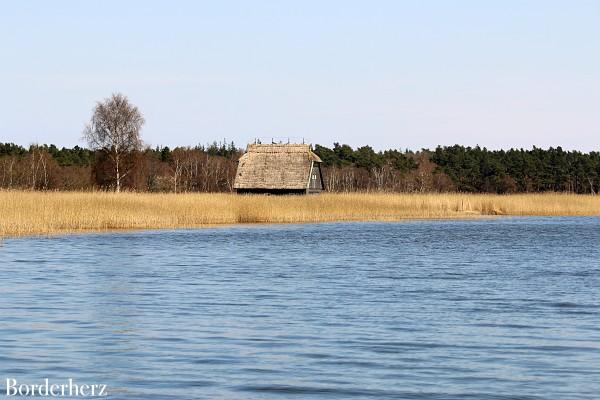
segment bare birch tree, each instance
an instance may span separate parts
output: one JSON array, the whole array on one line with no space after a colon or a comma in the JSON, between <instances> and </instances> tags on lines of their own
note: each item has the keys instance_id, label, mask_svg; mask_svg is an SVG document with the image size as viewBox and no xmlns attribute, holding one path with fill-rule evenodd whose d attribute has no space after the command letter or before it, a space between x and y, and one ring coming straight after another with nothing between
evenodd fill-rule
<instances>
[{"instance_id":1,"label":"bare birch tree","mask_svg":"<svg viewBox=\"0 0 600 400\"><path fill-rule=\"evenodd\" d=\"M170 162L171 168L173 172L173 190L176 194L178 191L178 184L180 184L180 180L183 171L184 163L185 150L181 148L175 148L171 153L171 158Z\"/></svg>"},{"instance_id":2,"label":"bare birch tree","mask_svg":"<svg viewBox=\"0 0 600 400\"><path fill-rule=\"evenodd\" d=\"M145 120L137 107L130 103L127 97L118 92L102 102L98 102L95 106L91 120L84 130L84 137L87 141L91 149L105 152L112 163L116 192L120 192L122 180L131 172L132 168L125 161L126 156L142 148L142 142L140 138L140 132Z\"/></svg>"}]
</instances>

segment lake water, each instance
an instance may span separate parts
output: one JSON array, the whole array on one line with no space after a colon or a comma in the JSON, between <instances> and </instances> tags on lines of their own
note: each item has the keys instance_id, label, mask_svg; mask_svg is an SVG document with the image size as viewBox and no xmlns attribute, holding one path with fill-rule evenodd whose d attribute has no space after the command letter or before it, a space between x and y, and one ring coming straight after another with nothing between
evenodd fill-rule
<instances>
[{"instance_id":1,"label":"lake water","mask_svg":"<svg viewBox=\"0 0 600 400\"><path fill-rule=\"evenodd\" d=\"M492 220L240 226L207 229L96 234L5 240L0 247L0 386L4 395L6 378L29 384L73 380L78 384L106 384L112 399L600 399L600 218L505 218Z\"/></svg>"}]
</instances>

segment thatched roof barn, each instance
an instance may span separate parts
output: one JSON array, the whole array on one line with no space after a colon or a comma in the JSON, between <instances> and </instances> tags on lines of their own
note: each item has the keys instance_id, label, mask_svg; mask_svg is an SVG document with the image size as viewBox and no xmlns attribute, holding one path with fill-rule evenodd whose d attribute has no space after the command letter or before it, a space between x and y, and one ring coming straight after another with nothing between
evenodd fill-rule
<instances>
[{"instance_id":1,"label":"thatched roof barn","mask_svg":"<svg viewBox=\"0 0 600 400\"><path fill-rule=\"evenodd\" d=\"M265 193L282 194L291 193L304 194L321 192L324 188L322 174L320 165L322 161L311 149L308 144L249 144L245 154L239 159L237 172L234 187L238 193Z\"/></svg>"}]
</instances>

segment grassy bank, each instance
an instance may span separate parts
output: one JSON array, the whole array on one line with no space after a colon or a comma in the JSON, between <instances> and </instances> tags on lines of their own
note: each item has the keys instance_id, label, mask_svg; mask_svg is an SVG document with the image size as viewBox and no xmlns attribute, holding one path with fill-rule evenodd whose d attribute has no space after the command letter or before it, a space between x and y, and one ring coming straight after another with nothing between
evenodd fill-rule
<instances>
[{"instance_id":1,"label":"grassy bank","mask_svg":"<svg viewBox=\"0 0 600 400\"><path fill-rule=\"evenodd\" d=\"M528 215L551 216L600 215L600 196L560 194L482 195L478 194L399 194L371 193L327 194L312 196L243 196L232 194L159 194L84 192L44 192L0 191L0 237L6 237L88 231L158 228L185 228L219 224L254 223L286 223L344 221L390 221L411 218L460 218L484 215Z\"/></svg>"}]
</instances>

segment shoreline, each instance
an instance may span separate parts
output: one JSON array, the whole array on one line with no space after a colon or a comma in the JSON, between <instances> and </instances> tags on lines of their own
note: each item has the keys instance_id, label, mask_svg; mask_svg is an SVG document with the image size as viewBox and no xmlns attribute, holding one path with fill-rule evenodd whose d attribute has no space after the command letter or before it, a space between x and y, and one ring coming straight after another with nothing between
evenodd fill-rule
<instances>
[{"instance_id":1,"label":"shoreline","mask_svg":"<svg viewBox=\"0 0 600 400\"><path fill-rule=\"evenodd\" d=\"M325 193L318 195L292 196L239 195L228 193L157 193L67 192L0 191L0 238L11 238L107 232L171 229L198 229L208 227L259 224L319 223L336 222L397 222L409 220L465 220L499 216L600 216L600 196L557 193L497 195L491 194L442 193Z\"/></svg>"},{"instance_id":2,"label":"shoreline","mask_svg":"<svg viewBox=\"0 0 600 400\"><path fill-rule=\"evenodd\" d=\"M272 225L278 226L291 225L314 225L344 223L350 224L357 223L396 223L426 221L463 221L492 220L502 218L520 218L537 217L535 216L511 215L465 215L467 216L445 217L410 217L395 219L391 219L369 220L365 219L343 220L317 221L293 222L252 222L234 223L212 224L193 226L161 227L131 228L113 229L101 229L58 231L47 233L28 234L15 236L0 236L0 247L3 240L11 240L33 238L49 238L97 234L121 234L132 233L169 231L211 229L239 227L258 227ZM584 218L589 216L580 215L582 216L574 216ZM559 218L565 216L552 216Z\"/></svg>"}]
</instances>

